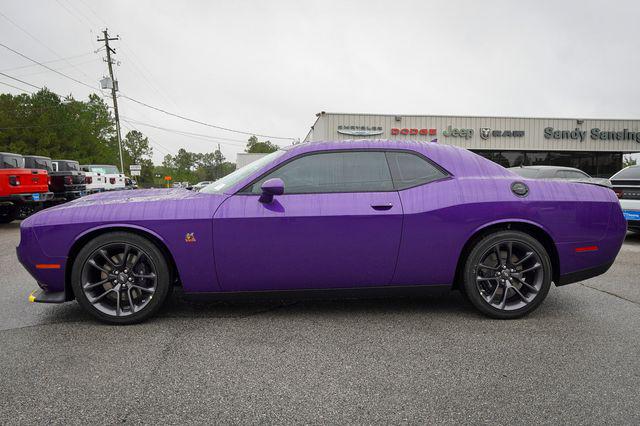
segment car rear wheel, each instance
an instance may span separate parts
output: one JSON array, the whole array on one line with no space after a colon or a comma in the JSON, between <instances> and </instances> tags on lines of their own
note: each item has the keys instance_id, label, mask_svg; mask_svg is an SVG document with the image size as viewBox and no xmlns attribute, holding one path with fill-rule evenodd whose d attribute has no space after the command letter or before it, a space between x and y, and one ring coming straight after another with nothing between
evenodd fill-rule
<instances>
[{"instance_id":1,"label":"car rear wheel","mask_svg":"<svg viewBox=\"0 0 640 426\"><path fill-rule=\"evenodd\" d=\"M101 235L87 243L78 253L72 269L72 286L75 297L82 307L99 320L113 324L131 324L143 321L157 312L165 301L171 289L170 272L165 259L160 250L150 241L138 235L125 232L116 232Z\"/></svg>"},{"instance_id":2,"label":"car rear wheel","mask_svg":"<svg viewBox=\"0 0 640 426\"><path fill-rule=\"evenodd\" d=\"M493 318L510 319L521 317L535 310L547 296L552 281L552 269L549 255L539 241L525 233L517 231L499 231L486 236L476 243L466 260L464 272L464 288L467 296L473 305L483 313Z\"/></svg>"}]
</instances>

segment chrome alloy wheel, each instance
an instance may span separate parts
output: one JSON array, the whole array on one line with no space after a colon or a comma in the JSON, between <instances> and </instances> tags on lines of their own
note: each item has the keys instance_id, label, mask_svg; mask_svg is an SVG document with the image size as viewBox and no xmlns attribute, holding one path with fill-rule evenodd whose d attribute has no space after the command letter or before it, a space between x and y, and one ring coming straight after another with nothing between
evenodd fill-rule
<instances>
[{"instance_id":1,"label":"chrome alloy wheel","mask_svg":"<svg viewBox=\"0 0 640 426\"><path fill-rule=\"evenodd\" d=\"M476 287L481 296L488 304L497 309L507 311L517 310L531 303L542 289L544 278L543 262L535 249L522 241L501 241L491 247L483 253L475 269L476 280L475 278Z\"/></svg>"},{"instance_id":2,"label":"chrome alloy wheel","mask_svg":"<svg viewBox=\"0 0 640 426\"><path fill-rule=\"evenodd\" d=\"M119 317L130 316L144 309L153 298L157 285L157 269L151 257L143 250L135 245L128 243L109 243L100 247L91 253L83 265L81 275L81 287L88 301L101 312L110 316Z\"/></svg>"}]
</instances>

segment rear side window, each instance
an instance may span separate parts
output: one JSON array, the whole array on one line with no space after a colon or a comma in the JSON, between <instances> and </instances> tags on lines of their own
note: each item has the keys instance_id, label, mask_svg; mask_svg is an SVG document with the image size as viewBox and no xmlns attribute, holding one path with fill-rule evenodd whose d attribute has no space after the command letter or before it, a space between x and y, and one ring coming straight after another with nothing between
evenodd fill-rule
<instances>
[{"instance_id":1,"label":"rear side window","mask_svg":"<svg viewBox=\"0 0 640 426\"><path fill-rule=\"evenodd\" d=\"M539 171L538 169L535 169L519 167L520 168L510 168L509 170L521 176L521 177L534 179L538 177Z\"/></svg>"},{"instance_id":2,"label":"rear side window","mask_svg":"<svg viewBox=\"0 0 640 426\"><path fill-rule=\"evenodd\" d=\"M345 192L367 192L390 191L394 189L390 171L384 152L344 151L346 152L331 152L306 155L295 159L287 163L258 180L241 192L246 193L261 194L261 184L268 179L279 178L283 180L285 185L285 194L332 193Z\"/></svg>"},{"instance_id":3,"label":"rear side window","mask_svg":"<svg viewBox=\"0 0 640 426\"><path fill-rule=\"evenodd\" d=\"M78 171L79 169L79 165L77 162L69 161L56 161L52 164L56 165L57 172L58 171Z\"/></svg>"},{"instance_id":4,"label":"rear side window","mask_svg":"<svg viewBox=\"0 0 640 426\"><path fill-rule=\"evenodd\" d=\"M581 179L588 178L589 176L581 172L573 170L560 170L559 172L559 176L560 178L569 179Z\"/></svg>"},{"instance_id":5,"label":"rear side window","mask_svg":"<svg viewBox=\"0 0 640 426\"><path fill-rule=\"evenodd\" d=\"M22 156L14 155L0 155L0 168L24 168L24 159Z\"/></svg>"},{"instance_id":6,"label":"rear side window","mask_svg":"<svg viewBox=\"0 0 640 426\"><path fill-rule=\"evenodd\" d=\"M25 166L26 168L46 170L50 172L53 171L52 167L52 163L50 159L44 158L29 157L25 157Z\"/></svg>"},{"instance_id":7,"label":"rear side window","mask_svg":"<svg viewBox=\"0 0 640 426\"><path fill-rule=\"evenodd\" d=\"M436 166L422 157L408 152L388 152L386 153L396 189L400 190L420 185L447 177L448 175Z\"/></svg>"}]
</instances>

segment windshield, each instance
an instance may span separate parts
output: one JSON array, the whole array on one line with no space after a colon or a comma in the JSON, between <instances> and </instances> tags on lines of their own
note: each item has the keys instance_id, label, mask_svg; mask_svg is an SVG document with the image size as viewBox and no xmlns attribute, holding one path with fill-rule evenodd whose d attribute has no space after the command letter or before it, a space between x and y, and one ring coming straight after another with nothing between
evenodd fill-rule
<instances>
[{"instance_id":1,"label":"windshield","mask_svg":"<svg viewBox=\"0 0 640 426\"><path fill-rule=\"evenodd\" d=\"M52 172L52 160L48 158L40 157L25 157L25 168L36 169L47 170L48 172Z\"/></svg>"},{"instance_id":2,"label":"windshield","mask_svg":"<svg viewBox=\"0 0 640 426\"><path fill-rule=\"evenodd\" d=\"M208 185L201 189L200 192L218 194L222 193L229 188L260 169L266 165L272 162L284 154L286 151L282 150L278 150L263 157L251 163Z\"/></svg>"},{"instance_id":3,"label":"windshield","mask_svg":"<svg viewBox=\"0 0 640 426\"><path fill-rule=\"evenodd\" d=\"M538 175L539 171L538 169L524 168L520 167L516 167L514 168L510 168L509 170L523 177L528 178L534 178Z\"/></svg>"},{"instance_id":4,"label":"windshield","mask_svg":"<svg viewBox=\"0 0 640 426\"><path fill-rule=\"evenodd\" d=\"M89 171L102 174L119 174L119 172L116 166L104 165L90 165L88 166L83 166L83 169L85 169L85 171Z\"/></svg>"},{"instance_id":5,"label":"windshield","mask_svg":"<svg viewBox=\"0 0 640 426\"><path fill-rule=\"evenodd\" d=\"M0 168L24 168L24 159L22 156L16 155L0 154Z\"/></svg>"},{"instance_id":6,"label":"windshield","mask_svg":"<svg viewBox=\"0 0 640 426\"><path fill-rule=\"evenodd\" d=\"M610 178L613 179L627 179L640 180L640 166L631 166L622 170Z\"/></svg>"}]
</instances>

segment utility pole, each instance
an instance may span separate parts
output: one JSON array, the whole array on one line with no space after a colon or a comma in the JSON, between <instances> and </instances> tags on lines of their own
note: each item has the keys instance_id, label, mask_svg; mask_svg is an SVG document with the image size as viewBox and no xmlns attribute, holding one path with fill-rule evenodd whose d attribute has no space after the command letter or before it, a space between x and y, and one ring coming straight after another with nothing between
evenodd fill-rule
<instances>
[{"instance_id":1,"label":"utility pole","mask_svg":"<svg viewBox=\"0 0 640 426\"><path fill-rule=\"evenodd\" d=\"M119 40L119 36L110 38L108 34L108 28L103 31L104 38L98 38L98 42L104 42L107 57L106 60L111 81L111 92L113 101L115 118L120 161L121 173L125 174L122 151L121 131L120 126L118 107L116 95L117 87L117 81L114 79L111 54L116 54L116 50L109 46L109 41Z\"/></svg>"}]
</instances>

